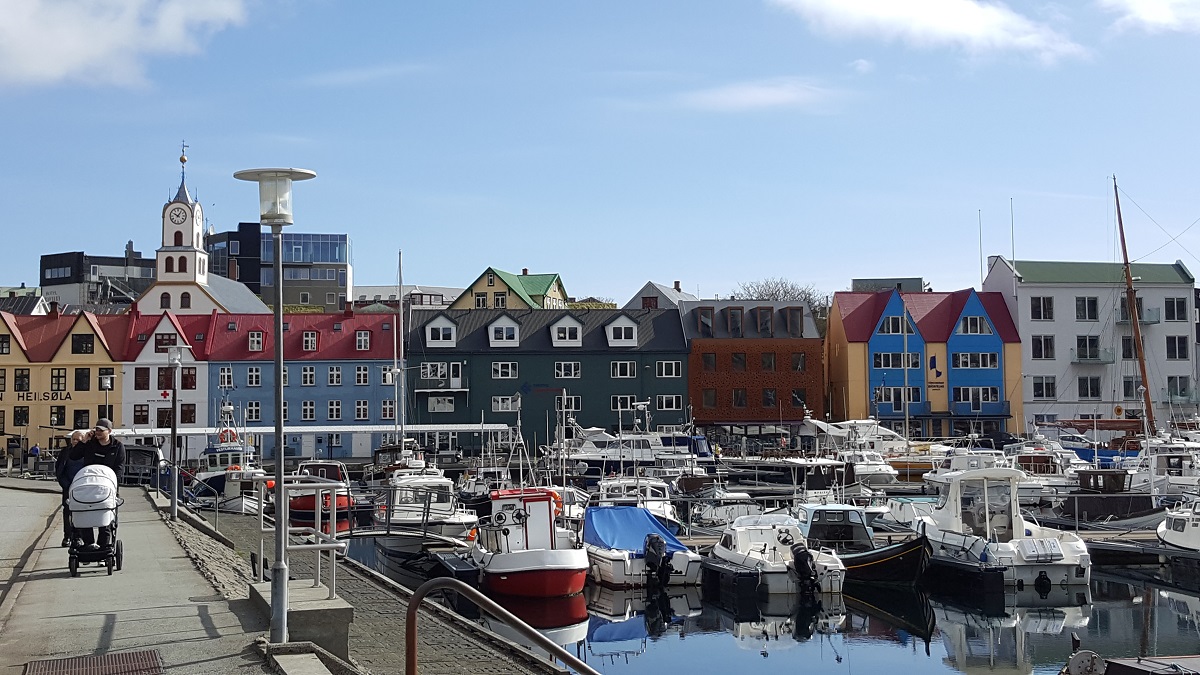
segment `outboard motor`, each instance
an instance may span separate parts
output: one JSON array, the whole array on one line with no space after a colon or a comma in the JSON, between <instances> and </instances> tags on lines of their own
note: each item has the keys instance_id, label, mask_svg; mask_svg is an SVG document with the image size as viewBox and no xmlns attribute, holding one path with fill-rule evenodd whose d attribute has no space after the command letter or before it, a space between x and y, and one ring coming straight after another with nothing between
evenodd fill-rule
<instances>
[{"instance_id":1,"label":"outboard motor","mask_svg":"<svg viewBox=\"0 0 1200 675\"><path fill-rule=\"evenodd\" d=\"M644 544L644 555L647 573L647 585L653 587L664 587L668 585L672 569L670 557L667 551L665 540L658 534L651 533L647 535Z\"/></svg>"},{"instance_id":2,"label":"outboard motor","mask_svg":"<svg viewBox=\"0 0 1200 675\"><path fill-rule=\"evenodd\" d=\"M804 543L796 543L791 546L793 562L791 570L797 583L798 589L804 599L816 598L819 594L818 573L814 557L810 549Z\"/></svg>"}]
</instances>

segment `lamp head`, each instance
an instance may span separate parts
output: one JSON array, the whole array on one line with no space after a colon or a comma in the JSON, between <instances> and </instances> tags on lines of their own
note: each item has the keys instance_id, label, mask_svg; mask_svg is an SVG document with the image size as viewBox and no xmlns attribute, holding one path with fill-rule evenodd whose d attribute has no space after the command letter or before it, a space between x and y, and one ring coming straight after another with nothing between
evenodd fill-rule
<instances>
[{"instance_id":1,"label":"lamp head","mask_svg":"<svg viewBox=\"0 0 1200 675\"><path fill-rule=\"evenodd\" d=\"M314 178L316 173L308 169L285 168L267 168L237 171L233 176L237 179L259 183L260 223L271 225L288 225L293 223L292 196L292 182Z\"/></svg>"}]
</instances>

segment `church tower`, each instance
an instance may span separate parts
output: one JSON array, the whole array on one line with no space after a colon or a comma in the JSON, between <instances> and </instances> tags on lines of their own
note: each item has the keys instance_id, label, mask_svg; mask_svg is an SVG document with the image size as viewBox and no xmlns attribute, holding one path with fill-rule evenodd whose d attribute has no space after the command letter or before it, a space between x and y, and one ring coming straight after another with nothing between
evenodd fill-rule
<instances>
[{"instance_id":1,"label":"church tower","mask_svg":"<svg viewBox=\"0 0 1200 675\"><path fill-rule=\"evenodd\" d=\"M193 201L186 187L186 154L181 154L181 182L175 197L162 208L162 243L156 254L157 275L159 286L173 282L208 285L208 256L204 246L204 223L202 207L199 202ZM163 309L188 309L172 301L172 307Z\"/></svg>"}]
</instances>

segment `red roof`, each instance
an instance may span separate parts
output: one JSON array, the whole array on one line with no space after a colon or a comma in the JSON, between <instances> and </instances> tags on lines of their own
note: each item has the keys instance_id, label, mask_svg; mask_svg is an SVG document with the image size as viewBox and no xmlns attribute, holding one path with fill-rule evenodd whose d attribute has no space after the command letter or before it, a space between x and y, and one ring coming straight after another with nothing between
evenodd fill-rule
<instances>
[{"instance_id":1,"label":"red roof","mask_svg":"<svg viewBox=\"0 0 1200 675\"><path fill-rule=\"evenodd\" d=\"M945 343L953 333L966 303L975 291L971 288L957 291L938 293L903 293L901 297L919 332L926 342ZM847 342L868 342L895 290L886 290L872 293L860 292L835 292L835 305L841 314ZM1002 341L1008 343L1021 342L1001 292L976 293Z\"/></svg>"},{"instance_id":2,"label":"red roof","mask_svg":"<svg viewBox=\"0 0 1200 675\"><path fill-rule=\"evenodd\" d=\"M284 353L287 361L324 360L385 360L393 357L393 333L396 329L395 316L391 314L359 314L331 313L327 314L297 314L285 316ZM208 359L214 361L274 360L273 316L258 314L214 314L214 325L212 333L208 338ZM250 331L262 331L264 348L260 351L249 351L249 335ZM360 329L370 332L370 349L362 350L357 349L357 333ZM317 350L304 351L304 332L317 333ZM384 323L390 327L383 331Z\"/></svg>"},{"instance_id":3,"label":"red roof","mask_svg":"<svg viewBox=\"0 0 1200 675\"><path fill-rule=\"evenodd\" d=\"M834 305L840 311L846 336L848 342L867 342L871 337L893 290L872 293L858 292L835 292Z\"/></svg>"}]
</instances>

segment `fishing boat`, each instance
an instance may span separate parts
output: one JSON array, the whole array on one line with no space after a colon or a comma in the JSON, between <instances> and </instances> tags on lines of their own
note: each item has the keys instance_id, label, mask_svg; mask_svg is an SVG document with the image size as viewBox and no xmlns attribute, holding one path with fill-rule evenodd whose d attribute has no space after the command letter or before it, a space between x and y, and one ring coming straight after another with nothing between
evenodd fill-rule
<instances>
[{"instance_id":1,"label":"fishing boat","mask_svg":"<svg viewBox=\"0 0 1200 675\"><path fill-rule=\"evenodd\" d=\"M847 580L873 583L915 585L926 571L930 558L930 549L926 537L918 535L908 540L882 546L876 545L873 529L867 525L865 513L861 507L843 504L798 504L789 511L796 516L799 528L810 547L817 550L830 549L836 553L844 567Z\"/></svg>"},{"instance_id":2,"label":"fishing boat","mask_svg":"<svg viewBox=\"0 0 1200 675\"><path fill-rule=\"evenodd\" d=\"M335 532L350 531L359 505L349 488L349 471L343 462L332 460L307 460L300 462L294 475L302 478L310 476L340 483L340 486L322 494L318 505L318 495L314 492L296 493L288 499L288 520L292 526L309 527L314 526L319 507L322 531L329 532L329 522L336 516ZM364 501L365 511L369 516L371 508L370 501Z\"/></svg>"},{"instance_id":3,"label":"fishing boat","mask_svg":"<svg viewBox=\"0 0 1200 675\"><path fill-rule=\"evenodd\" d=\"M1193 551L1200 551L1200 500L1177 508L1166 511L1166 516L1158 526L1156 531L1158 539L1163 543L1172 547Z\"/></svg>"},{"instance_id":4,"label":"fishing boat","mask_svg":"<svg viewBox=\"0 0 1200 675\"><path fill-rule=\"evenodd\" d=\"M373 461L363 469L362 481L370 487L378 487L390 485L395 479L415 475L443 475L442 471L426 460L425 454L413 438L405 438L403 443L384 445L376 449L373 454Z\"/></svg>"},{"instance_id":5,"label":"fishing boat","mask_svg":"<svg viewBox=\"0 0 1200 675\"><path fill-rule=\"evenodd\" d=\"M239 513L256 513L260 507L257 495L257 487L252 478L265 473L259 464L256 449L244 440L235 428L234 406L227 402L222 402L219 412L217 433L214 440L200 453L198 469L187 487L201 508L214 508L218 510Z\"/></svg>"},{"instance_id":6,"label":"fishing boat","mask_svg":"<svg viewBox=\"0 0 1200 675\"><path fill-rule=\"evenodd\" d=\"M725 528L711 552L711 558L722 562L721 568L735 568L729 574L752 572L757 580L756 592L769 594L778 593L795 594L840 593L847 570L836 553L828 547L811 547L806 541L797 519L784 514L765 514L738 517Z\"/></svg>"},{"instance_id":7,"label":"fishing boat","mask_svg":"<svg viewBox=\"0 0 1200 675\"><path fill-rule=\"evenodd\" d=\"M582 547L575 532L557 525L556 518L562 511L561 496L545 487L493 491L491 495L492 506L491 513L478 521L476 538L466 557L479 569L483 587L486 591L512 596L548 598L573 595L583 590L589 568L588 553Z\"/></svg>"},{"instance_id":8,"label":"fishing boat","mask_svg":"<svg viewBox=\"0 0 1200 675\"><path fill-rule=\"evenodd\" d=\"M589 506L585 512L583 538L591 566L592 578L598 583L618 588L625 588L645 586L694 585L699 581L701 562L699 554L687 548L647 509L635 506Z\"/></svg>"},{"instance_id":9,"label":"fishing boat","mask_svg":"<svg viewBox=\"0 0 1200 675\"><path fill-rule=\"evenodd\" d=\"M1072 586L1089 584L1091 572L1091 558L1082 539L1076 534L1042 526L1023 517L1017 498L1017 487L1023 476L1021 471L1010 468L987 468L958 472L949 477L947 487L930 514L918 517L914 524L916 531L926 536L932 548L931 572L941 574L943 581L952 576L982 592L996 592L995 584L1005 587L1044 589L1055 585Z\"/></svg>"},{"instance_id":10,"label":"fishing boat","mask_svg":"<svg viewBox=\"0 0 1200 675\"><path fill-rule=\"evenodd\" d=\"M971 449L946 456L938 467L924 475L923 479L927 490L935 494L943 493L953 479L965 471L1010 466L1009 460L1000 450ZM1045 485L1035 477L1018 470L1020 477L1016 493L1022 507L1038 505L1046 495Z\"/></svg>"},{"instance_id":11,"label":"fishing boat","mask_svg":"<svg viewBox=\"0 0 1200 675\"><path fill-rule=\"evenodd\" d=\"M375 507L374 523L377 528L387 530L403 530L451 538L460 538L465 536L477 525L478 518L474 512L461 508L453 491L453 482L448 477L432 475L416 475L407 477L390 486Z\"/></svg>"},{"instance_id":12,"label":"fishing boat","mask_svg":"<svg viewBox=\"0 0 1200 675\"><path fill-rule=\"evenodd\" d=\"M670 491L666 482L660 479L638 476L622 476L600 480L597 485L597 490L589 503L599 505L625 505L642 507L649 511L673 535L679 534L682 525L676 509L671 499Z\"/></svg>"}]
</instances>

